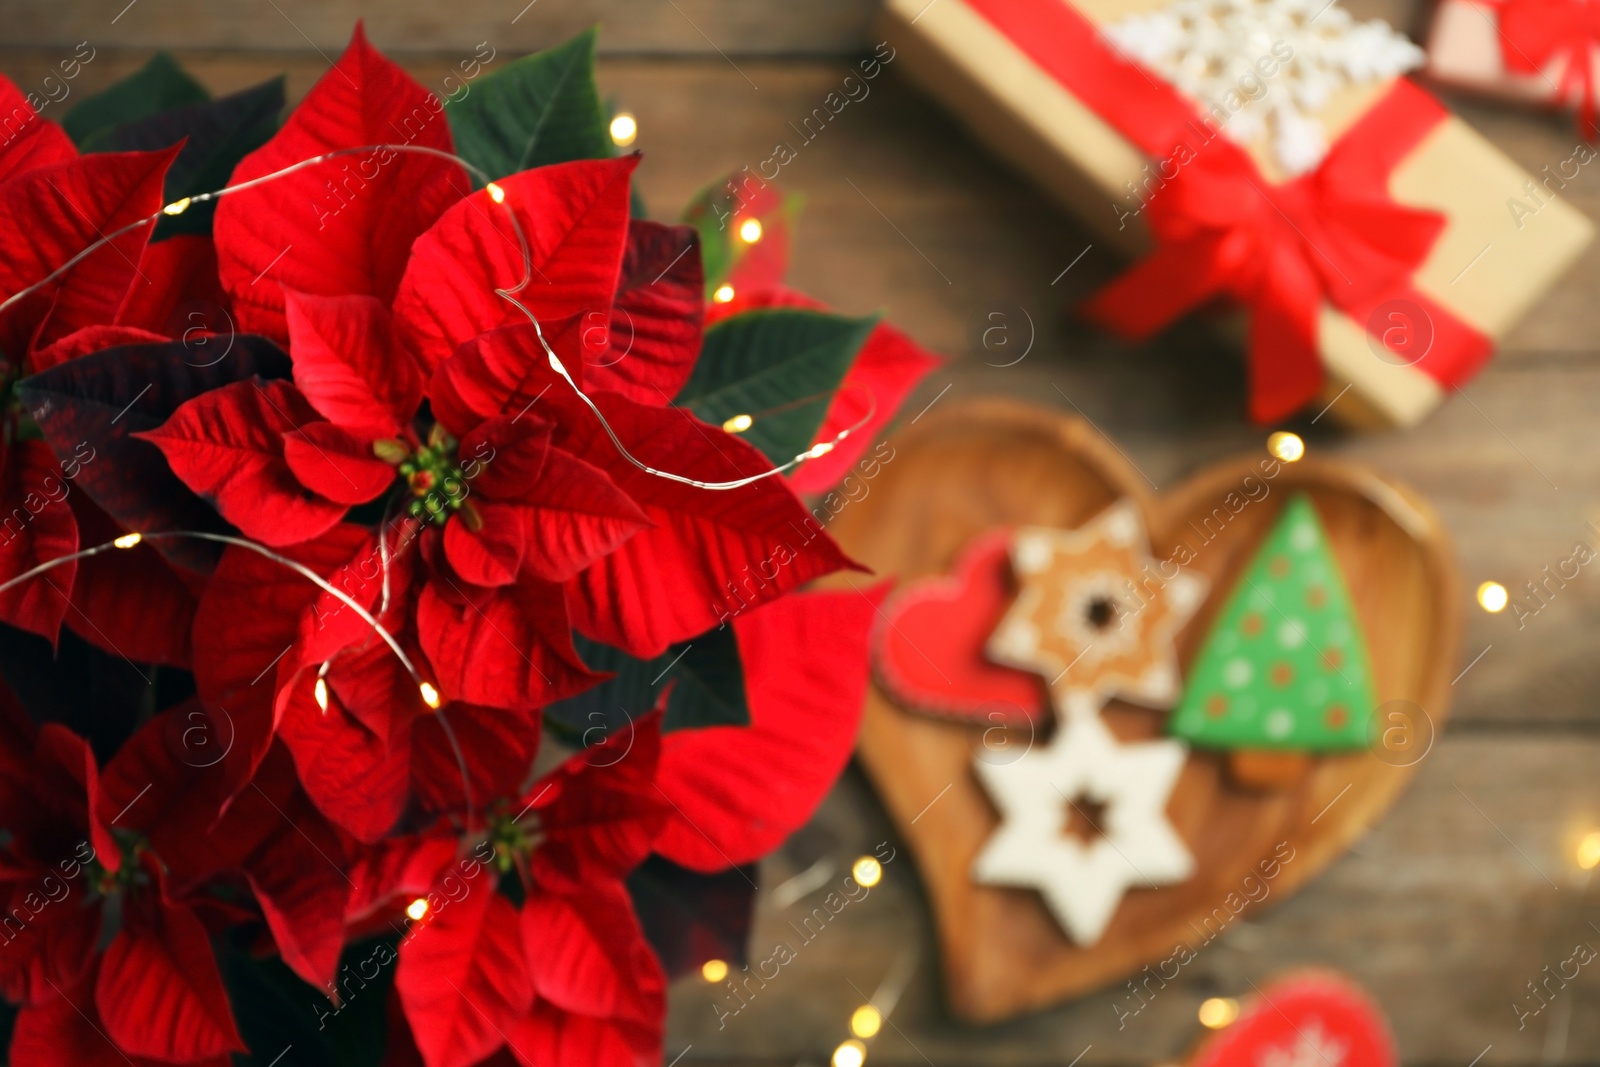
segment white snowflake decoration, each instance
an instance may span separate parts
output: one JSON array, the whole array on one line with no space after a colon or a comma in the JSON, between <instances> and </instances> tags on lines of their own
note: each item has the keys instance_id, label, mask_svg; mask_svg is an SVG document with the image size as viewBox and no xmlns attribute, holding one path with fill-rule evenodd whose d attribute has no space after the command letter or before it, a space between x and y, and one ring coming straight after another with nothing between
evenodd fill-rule
<instances>
[{"instance_id":1,"label":"white snowflake decoration","mask_svg":"<svg viewBox=\"0 0 1600 1067\"><path fill-rule=\"evenodd\" d=\"M1260 1058L1257 1067L1343 1067L1349 1047L1347 1042L1325 1033L1321 1021L1313 1018L1304 1028L1297 1031L1297 1037L1290 1046L1267 1050Z\"/></svg>"},{"instance_id":2,"label":"white snowflake decoration","mask_svg":"<svg viewBox=\"0 0 1600 1067\"><path fill-rule=\"evenodd\" d=\"M1316 115L1336 90L1396 76L1423 64L1424 51L1380 20L1358 22L1330 0L1176 0L1160 10L1130 16L1102 28L1103 35L1120 51L1160 74L1188 97L1228 117L1222 129L1235 141L1248 144L1267 131L1276 162L1293 175L1314 169L1328 150L1326 135ZM1293 52L1284 62L1284 44Z\"/></svg>"}]
</instances>

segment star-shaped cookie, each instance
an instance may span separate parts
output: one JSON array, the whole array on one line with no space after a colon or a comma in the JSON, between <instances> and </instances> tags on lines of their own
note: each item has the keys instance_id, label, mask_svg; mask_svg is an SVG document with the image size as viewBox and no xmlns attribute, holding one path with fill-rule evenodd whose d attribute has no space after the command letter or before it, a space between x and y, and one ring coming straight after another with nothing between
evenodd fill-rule
<instances>
[{"instance_id":1,"label":"star-shaped cookie","mask_svg":"<svg viewBox=\"0 0 1600 1067\"><path fill-rule=\"evenodd\" d=\"M1206 580L1180 570L1175 562L1152 559L1147 534L1137 506L1128 499L1112 505L1075 531L1023 526L1012 536L1011 559L1020 592L987 642L987 654L996 662L1045 676L1057 707L1070 715L1096 712L1114 695L1158 709L1176 703L1181 689L1173 637L1204 601Z\"/></svg>"},{"instance_id":2,"label":"star-shaped cookie","mask_svg":"<svg viewBox=\"0 0 1600 1067\"><path fill-rule=\"evenodd\" d=\"M1047 747L1035 749L1006 766L978 761L973 768L1001 813L1001 824L976 858L971 875L978 883L1036 888L1063 930L1080 946L1098 942L1127 888L1177 883L1191 876L1195 862L1165 816L1166 803L1185 762L1187 746L1171 740L1122 744L1110 733L1097 714L1072 717ZM1072 819L1087 820L1086 806L1103 810L1088 841L1067 834Z\"/></svg>"}]
</instances>

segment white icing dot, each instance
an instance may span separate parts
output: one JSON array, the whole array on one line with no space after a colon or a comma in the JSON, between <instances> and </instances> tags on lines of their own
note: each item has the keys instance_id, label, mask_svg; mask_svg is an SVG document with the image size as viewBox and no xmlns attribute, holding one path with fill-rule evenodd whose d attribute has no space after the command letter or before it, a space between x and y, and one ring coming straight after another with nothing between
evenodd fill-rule
<instances>
[{"instance_id":1,"label":"white icing dot","mask_svg":"<svg viewBox=\"0 0 1600 1067\"><path fill-rule=\"evenodd\" d=\"M1197 606L1203 596L1204 588L1203 583L1186 575L1179 575L1166 586L1165 594L1170 604L1179 612L1187 613Z\"/></svg>"},{"instance_id":2,"label":"white icing dot","mask_svg":"<svg viewBox=\"0 0 1600 1067\"><path fill-rule=\"evenodd\" d=\"M1034 626L1019 620L1011 623L995 634L994 642L1001 654L1015 658L1024 658L1030 656L1038 648L1039 634Z\"/></svg>"},{"instance_id":3,"label":"white icing dot","mask_svg":"<svg viewBox=\"0 0 1600 1067\"><path fill-rule=\"evenodd\" d=\"M1236 657L1225 664L1223 671L1223 680L1225 685L1232 689L1240 689L1249 684L1253 675L1253 669L1249 661L1241 657Z\"/></svg>"},{"instance_id":4,"label":"white icing dot","mask_svg":"<svg viewBox=\"0 0 1600 1067\"><path fill-rule=\"evenodd\" d=\"M1178 678L1175 670L1169 664L1157 664L1150 667L1140 680L1140 688L1149 695L1164 702L1169 702L1178 689Z\"/></svg>"},{"instance_id":5,"label":"white icing dot","mask_svg":"<svg viewBox=\"0 0 1600 1067\"><path fill-rule=\"evenodd\" d=\"M1036 573L1042 571L1048 566L1051 556L1051 547L1047 538L1040 535L1022 534L1016 540L1014 561L1018 569L1027 573Z\"/></svg>"},{"instance_id":6,"label":"white icing dot","mask_svg":"<svg viewBox=\"0 0 1600 1067\"><path fill-rule=\"evenodd\" d=\"M1286 709L1279 708L1269 712L1263 725L1267 736L1275 740L1280 740L1288 736L1293 731L1294 721L1292 714Z\"/></svg>"},{"instance_id":7,"label":"white icing dot","mask_svg":"<svg viewBox=\"0 0 1600 1067\"><path fill-rule=\"evenodd\" d=\"M1122 505L1108 516L1104 529L1107 540L1116 545L1125 545L1133 543L1139 537L1140 527L1139 520L1131 505Z\"/></svg>"},{"instance_id":8,"label":"white icing dot","mask_svg":"<svg viewBox=\"0 0 1600 1067\"><path fill-rule=\"evenodd\" d=\"M1296 648L1305 641L1305 628L1303 622L1294 618L1283 622L1278 628L1277 639L1280 646L1286 649Z\"/></svg>"},{"instance_id":9,"label":"white icing dot","mask_svg":"<svg viewBox=\"0 0 1600 1067\"><path fill-rule=\"evenodd\" d=\"M1316 546L1317 540L1316 531L1308 521L1296 525L1293 529L1290 536L1290 543L1295 550L1302 552L1310 551Z\"/></svg>"}]
</instances>

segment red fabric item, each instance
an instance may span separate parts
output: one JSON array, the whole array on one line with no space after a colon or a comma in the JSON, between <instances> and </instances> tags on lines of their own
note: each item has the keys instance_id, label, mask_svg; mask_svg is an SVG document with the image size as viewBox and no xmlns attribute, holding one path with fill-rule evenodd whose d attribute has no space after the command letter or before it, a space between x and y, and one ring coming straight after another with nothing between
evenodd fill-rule
<instances>
[{"instance_id":1,"label":"red fabric item","mask_svg":"<svg viewBox=\"0 0 1600 1067\"><path fill-rule=\"evenodd\" d=\"M1181 170L1147 204L1158 250L1089 301L1088 315L1128 337L1148 336L1212 297L1227 295L1251 308L1250 363L1252 418L1268 423L1292 413L1315 397L1325 379L1316 344L1318 312L1325 300L1363 324L1387 301L1405 301L1433 321L1432 346L1416 365L1447 388L1468 379L1492 353L1489 339L1416 290L1410 280L1446 222L1440 214L1402 207L1388 193L1389 173L1446 114L1433 98L1403 79L1339 139L1317 170L1286 183L1270 183L1242 148L1202 125L1198 110L1175 90L1116 52L1082 14L1058 0L967 0L970 5L1043 70L1151 157L1170 158Z\"/></svg>"},{"instance_id":2,"label":"red fabric item","mask_svg":"<svg viewBox=\"0 0 1600 1067\"><path fill-rule=\"evenodd\" d=\"M1498 26L1502 60L1508 70L1521 74L1540 75L1554 64L1561 67L1557 98L1577 102L1580 135L1593 142L1597 136L1597 89L1594 72L1595 50L1600 47L1600 5L1581 0L1504 0L1499 5Z\"/></svg>"}]
</instances>

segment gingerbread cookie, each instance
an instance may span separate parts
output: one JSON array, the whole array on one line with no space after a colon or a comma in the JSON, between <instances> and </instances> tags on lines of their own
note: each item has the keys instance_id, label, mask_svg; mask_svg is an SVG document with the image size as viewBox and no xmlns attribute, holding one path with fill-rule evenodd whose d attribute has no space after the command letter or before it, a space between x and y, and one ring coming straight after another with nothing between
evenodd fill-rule
<instances>
[{"instance_id":1,"label":"gingerbread cookie","mask_svg":"<svg viewBox=\"0 0 1600 1067\"><path fill-rule=\"evenodd\" d=\"M1360 749L1369 743L1371 715L1376 703L1368 650L1351 598L1311 499L1301 493L1292 497L1237 583L1190 670L1184 695L1169 724L1172 734L1196 746L1244 753L1241 763L1267 764L1256 754L1269 752L1307 755Z\"/></svg>"},{"instance_id":2,"label":"gingerbread cookie","mask_svg":"<svg viewBox=\"0 0 1600 1067\"><path fill-rule=\"evenodd\" d=\"M1187 747L1171 740L1125 744L1117 741L1096 713L1071 718L1046 747L1035 748L1005 765L977 762L973 768L1001 814L1001 824L976 857L971 874L977 883L1037 889L1058 924L1080 946L1098 942L1127 889L1185 881L1193 872L1194 860L1166 817L1165 807L1186 761Z\"/></svg>"},{"instance_id":3,"label":"gingerbread cookie","mask_svg":"<svg viewBox=\"0 0 1600 1067\"><path fill-rule=\"evenodd\" d=\"M996 662L1039 673L1048 680L1056 707L1069 714L1095 712L1114 696L1156 708L1170 707L1179 697L1180 683L1173 637L1201 604L1207 588L1204 580L1180 571L1166 577L1151 555L1144 523L1134 502L1125 499L1109 507L1089 523L1073 531L1024 526L1012 539L1011 561L1020 592L988 641L988 653Z\"/></svg>"}]
</instances>

